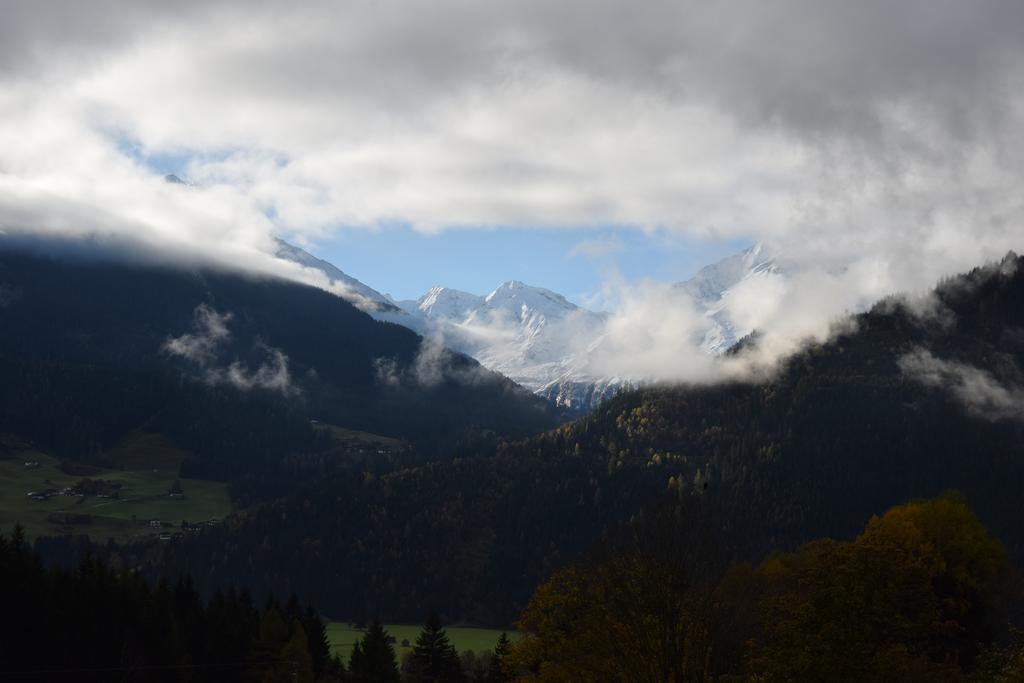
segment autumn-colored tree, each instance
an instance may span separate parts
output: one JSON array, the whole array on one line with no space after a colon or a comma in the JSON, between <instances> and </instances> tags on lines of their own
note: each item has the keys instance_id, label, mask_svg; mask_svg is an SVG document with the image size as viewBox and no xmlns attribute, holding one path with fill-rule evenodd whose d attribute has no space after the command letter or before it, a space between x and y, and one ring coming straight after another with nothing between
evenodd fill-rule
<instances>
[{"instance_id":1,"label":"autumn-colored tree","mask_svg":"<svg viewBox=\"0 0 1024 683\"><path fill-rule=\"evenodd\" d=\"M1002 647L995 647L987 649L979 658L979 665L970 680L980 683L1018 683L1024 680L1024 632L1016 630L1010 642Z\"/></svg>"},{"instance_id":2,"label":"autumn-colored tree","mask_svg":"<svg viewBox=\"0 0 1024 683\"><path fill-rule=\"evenodd\" d=\"M951 494L935 500L898 506L869 521L863 533L851 542L819 539L792 553L775 553L756 568L739 563L715 574L714 544L708 541L709 520L691 503L668 507L629 527L633 535L612 539L589 561L558 571L534 593L518 624L525 637L513 646L507 666L521 675L543 681L701 681L713 679L773 681L957 681L973 669L981 646L992 642L1011 583L1011 572L1003 546L989 534L959 495ZM990 664L990 670L1013 672L1019 664L1012 649Z\"/></svg>"},{"instance_id":3,"label":"autumn-colored tree","mask_svg":"<svg viewBox=\"0 0 1024 683\"><path fill-rule=\"evenodd\" d=\"M719 555L706 515L693 503L659 507L609 540L608 548L590 563L563 569L537 589L517 625L525 636L513 647L507 667L529 673L544 681L704 681L711 663L712 599Z\"/></svg>"},{"instance_id":4,"label":"autumn-colored tree","mask_svg":"<svg viewBox=\"0 0 1024 683\"><path fill-rule=\"evenodd\" d=\"M869 522L864 532L852 542L816 540L794 553L773 555L757 570L764 589L759 602L763 625L759 636L754 639L749 661L750 671L770 680L931 681L956 679L973 665L981 644L992 641L993 629L1009 584L1010 570L1003 546L988 533L959 495L949 495L935 500L898 506Z\"/></svg>"},{"instance_id":5,"label":"autumn-colored tree","mask_svg":"<svg viewBox=\"0 0 1024 683\"><path fill-rule=\"evenodd\" d=\"M289 680L304 683L311 683L314 679L311 661L308 639L303 627L297 619L293 619L290 625L290 637L281 650L280 657L283 670L290 676Z\"/></svg>"},{"instance_id":6,"label":"autumn-colored tree","mask_svg":"<svg viewBox=\"0 0 1024 683\"><path fill-rule=\"evenodd\" d=\"M309 650L308 639L301 623L296 618L287 623L278 606L272 603L264 612L259 628L259 638L255 645L255 652L257 656L259 681L293 680L311 682L313 678Z\"/></svg>"}]
</instances>

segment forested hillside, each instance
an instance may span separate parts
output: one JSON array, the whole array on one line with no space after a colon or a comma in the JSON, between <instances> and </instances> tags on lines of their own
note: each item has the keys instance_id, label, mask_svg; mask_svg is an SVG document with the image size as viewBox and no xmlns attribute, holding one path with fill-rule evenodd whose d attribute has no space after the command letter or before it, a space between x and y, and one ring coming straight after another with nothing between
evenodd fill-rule
<instances>
[{"instance_id":1,"label":"forested hillside","mask_svg":"<svg viewBox=\"0 0 1024 683\"><path fill-rule=\"evenodd\" d=\"M159 433L195 456L182 467L189 477L228 479L264 470L268 479L287 456L325 452L334 444L312 421L402 438L424 459L456 452L462 445L503 436L526 436L558 423L550 405L465 357L422 343L419 337L403 327L376 322L347 302L327 292L289 282L207 269L186 270L150 265L125 265L99 251L54 257L25 252L0 241L0 428L67 460L99 461L124 435L136 429Z\"/></svg>"},{"instance_id":2,"label":"forested hillside","mask_svg":"<svg viewBox=\"0 0 1024 683\"><path fill-rule=\"evenodd\" d=\"M216 531L155 553L143 548L122 549L132 563L143 563L154 573L200 567L210 583L242 575L257 592L280 586L304 590L326 613L339 616L370 614L397 620L420 619L431 605L450 617L506 625L522 607L534 586L594 542L610 525L633 516L660 497L701 496L718 517L728 556L756 561L773 548L791 549L814 537L851 538L871 515L911 499L958 489L1017 560L1024 549L1021 490L1024 486L1024 431L1019 402L1024 359L1024 268L1013 254L1004 261L943 283L923 308L892 299L853 319L829 343L812 345L791 358L770 381L698 387L661 387L621 395L584 419L530 439L504 443L487 456L374 473L354 471L320 479Z\"/></svg>"}]
</instances>

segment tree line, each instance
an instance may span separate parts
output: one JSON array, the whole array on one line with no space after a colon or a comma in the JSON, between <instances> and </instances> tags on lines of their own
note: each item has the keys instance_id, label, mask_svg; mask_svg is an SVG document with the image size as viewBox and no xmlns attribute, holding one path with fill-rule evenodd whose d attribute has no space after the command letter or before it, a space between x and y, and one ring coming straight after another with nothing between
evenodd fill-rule
<instances>
[{"instance_id":1,"label":"tree line","mask_svg":"<svg viewBox=\"0 0 1024 683\"><path fill-rule=\"evenodd\" d=\"M9 536L0 535L0 604L4 604L4 619L0 621L0 675L4 680L49 681L193 681L382 683L388 681L418 683L504 683L511 680L502 667L511 650L511 640L503 633L493 651L457 653L435 613L429 617L410 654L401 662L396 656L392 638L378 621L373 622L353 648L347 662L332 654L325 622L311 605L303 606L294 595L282 603L272 597L259 609L247 590L230 587L203 601L189 577L151 584L135 571L119 571L96 557L84 557L75 569L45 568L25 540L20 526Z\"/></svg>"},{"instance_id":2,"label":"tree line","mask_svg":"<svg viewBox=\"0 0 1024 683\"><path fill-rule=\"evenodd\" d=\"M436 613L431 612L410 653L401 661L397 658L393 645L394 640L378 621L374 621L354 646L349 659L348 677L351 681L370 683L496 683L506 683L514 680L510 663L512 644L506 633L502 633L494 649L483 653L465 652L460 656L446 634Z\"/></svg>"},{"instance_id":3,"label":"tree line","mask_svg":"<svg viewBox=\"0 0 1024 683\"><path fill-rule=\"evenodd\" d=\"M0 590L6 610L0 633L4 677L27 680L268 681L350 681L354 683L491 683L511 681L826 681L1017 681L1024 675L1024 642L1012 619L1021 612L1022 585L1003 545L983 526L960 494L899 505L873 518L853 540L816 539L791 552L774 551L757 565L729 560L716 512L698 495L687 493L668 498L612 530L580 560L559 569L536 589L516 624L521 636L515 643L503 634L493 652L458 655L435 612L428 618L410 653L400 662L388 631L375 620L353 647L347 662L331 656L324 621L293 597L283 604L271 599L259 610L247 592L231 589L203 602L188 579L151 586L136 572L117 571L89 557L76 570L44 569L17 529L11 537L0 537Z\"/></svg>"},{"instance_id":4,"label":"tree line","mask_svg":"<svg viewBox=\"0 0 1024 683\"><path fill-rule=\"evenodd\" d=\"M187 576L171 583L163 579L152 585L136 572L118 570L94 557L84 557L75 569L45 568L26 542L18 526L10 536L0 536L0 600L4 606L4 619L0 621L1 674L6 679L50 681L55 680L97 681L120 680L181 681L327 680L339 679L339 663L331 658L324 622L312 606L302 606L294 596L283 604L271 599L260 609L245 589L228 588L203 601Z\"/></svg>"}]
</instances>

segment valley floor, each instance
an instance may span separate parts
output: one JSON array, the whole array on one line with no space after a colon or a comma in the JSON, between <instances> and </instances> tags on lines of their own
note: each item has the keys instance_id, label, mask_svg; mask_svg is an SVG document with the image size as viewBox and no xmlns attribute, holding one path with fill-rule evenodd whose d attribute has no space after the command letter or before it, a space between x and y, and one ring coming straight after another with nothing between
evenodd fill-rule
<instances>
[{"instance_id":1,"label":"valley floor","mask_svg":"<svg viewBox=\"0 0 1024 683\"><path fill-rule=\"evenodd\" d=\"M445 628L448 638L460 654L466 651L477 653L493 650L502 631L475 627L450 626ZM353 645L364 636L365 629L357 629L353 624L342 622L328 622L327 633L331 646L331 654L340 656L344 662L348 662ZM383 627L395 640L394 644L396 656L400 660L411 651L422 628L420 624L387 624ZM515 632L506 632L513 641L518 638Z\"/></svg>"}]
</instances>

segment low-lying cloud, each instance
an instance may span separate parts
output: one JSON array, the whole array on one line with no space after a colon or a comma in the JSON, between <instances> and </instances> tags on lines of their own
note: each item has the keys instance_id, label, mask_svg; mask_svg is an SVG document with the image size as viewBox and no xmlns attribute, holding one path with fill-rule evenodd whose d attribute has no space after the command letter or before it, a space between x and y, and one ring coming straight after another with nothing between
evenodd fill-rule
<instances>
[{"instance_id":1,"label":"low-lying cloud","mask_svg":"<svg viewBox=\"0 0 1024 683\"><path fill-rule=\"evenodd\" d=\"M288 358L282 351L257 340L253 345L253 354L262 359L255 368L237 359L227 362L222 361L226 344L232 339L229 324L233 316L229 313L220 313L205 304L200 304L194 311L193 331L176 337L171 337L162 345L166 353L186 360L194 367L204 382L213 385L227 384L243 390L258 388L278 391L287 396L297 395L300 390L293 384L288 367Z\"/></svg>"},{"instance_id":2,"label":"low-lying cloud","mask_svg":"<svg viewBox=\"0 0 1024 683\"><path fill-rule=\"evenodd\" d=\"M214 361L218 350L230 337L228 325L232 317L231 313L220 314L205 304L201 304L194 310L194 332L171 338L164 343L164 350L173 355L179 356L200 365L208 365Z\"/></svg>"},{"instance_id":3,"label":"low-lying cloud","mask_svg":"<svg viewBox=\"0 0 1024 683\"><path fill-rule=\"evenodd\" d=\"M989 420L1024 420L1024 387L1003 383L987 370L958 362L939 359L926 349L919 348L899 358L899 366L908 377L927 386L939 388L948 391L973 414Z\"/></svg>"},{"instance_id":4,"label":"low-lying cloud","mask_svg":"<svg viewBox=\"0 0 1024 683\"><path fill-rule=\"evenodd\" d=\"M619 302L615 313L609 316L597 341L590 349L580 349L587 361L587 374L596 377L615 377L633 381L654 380L668 380L707 381L719 377L720 369L715 359L700 347L711 326L711 320L696 309L689 295L666 283L646 282L635 286L620 285L615 294Z\"/></svg>"},{"instance_id":5,"label":"low-lying cloud","mask_svg":"<svg viewBox=\"0 0 1024 683\"><path fill-rule=\"evenodd\" d=\"M435 388L448 381L469 386L498 382L499 377L477 364L460 359L445 343L442 332L438 331L422 338L412 363L407 366L401 366L394 358L377 358L374 362L376 381L380 384L391 387L410 386L425 388Z\"/></svg>"}]
</instances>

